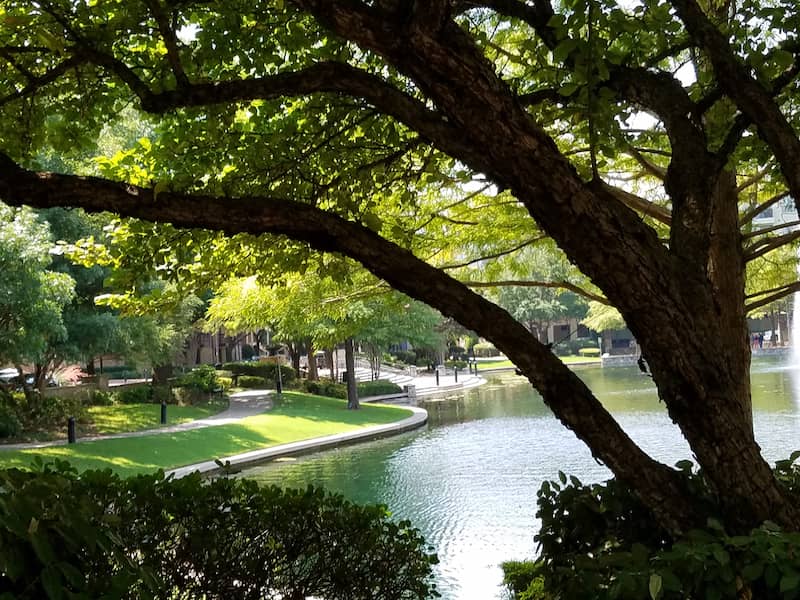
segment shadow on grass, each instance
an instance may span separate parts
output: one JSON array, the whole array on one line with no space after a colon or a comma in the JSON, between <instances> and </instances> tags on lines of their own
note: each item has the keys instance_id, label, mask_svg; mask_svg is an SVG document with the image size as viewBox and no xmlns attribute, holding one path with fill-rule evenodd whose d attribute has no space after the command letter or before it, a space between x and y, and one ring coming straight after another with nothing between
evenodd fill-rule
<instances>
[{"instance_id":1,"label":"shadow on grass","mask_svg":"<svg viewBox=\"0 0 800 600\"><path fill-rule=\"evenodd\" d=\"M177 467L230 456L257 449L349 431L366 426L397 421L409 416L409 411L398 407L366 406L357 411L348 411L343 401L288 392L272 410L266 413L246 418L237 423L184 431L106 440L84 441L73 445L0 452L0 467L26 467L38 456L43 460L61 459L68 460L80 470L95 468L110 468L124 475Z\"/></svg>"}]
</instances>

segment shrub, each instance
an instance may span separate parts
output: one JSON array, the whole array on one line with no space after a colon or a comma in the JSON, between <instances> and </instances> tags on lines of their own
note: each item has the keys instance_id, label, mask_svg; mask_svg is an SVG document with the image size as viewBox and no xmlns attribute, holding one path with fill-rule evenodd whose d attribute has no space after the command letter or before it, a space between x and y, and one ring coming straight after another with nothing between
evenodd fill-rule
<instances>
[{"instance_id":1,"label":"shrub","mask_svg":"<svg viewBox=\"0 0 800 600\"><path fill-rule=\"evenodd\" d=\"M61 597L160 598L345 598L355 600L378 598L410 600L437 597L430 567L437 562L417 530L406 521L392 522L384 506L357 506L340 497L310 487L301 491L259 486L255 481L241 478L203 480L197 473L180 479L164 478L163 473L121 479L109 470L77 473L63 463L40 466L40 472L0 469L0 588L8 597L25 598Z\"/></svg>"},{"instance_id":2,"label":"shrub","mask_svg":"<svg viewBox=\"0 0 800 600\"><path fill-rule=\"evenodd\" d=\"M17 437L22 431L22 424L17 414L17 411L12 407L4 404L0 404L0 439L5 438Z\"/></svg>"},{"instance_id":3,"label":"shrub","mask_svg":"<svg viewBox=\"0 0 800 600\"><path fill-rule=\"evenodd\" d=\"M468 365L468 362L464 360L449 360L445 362L445 366L449 368L457 368L460 370L466 369Z\"/></svg>"},{"instance_id":4,"label":"shrub","mask_svg":"<svg viewBox=\"0 0 800 600\"><path fill-rule=\"evenodd\" d=\"M682 539L672 539L668 533L655 525L649 512L627 488L613 479L601 484L585 485L573 477L568 478L561 472L559 482L545 482L539 492L539 517L543 526L536 537L541 549L539 568L547 593L561 598L654 598L667 600L687 598L747 598L772 599L800 597L800 577L797 573L797 549L800 545L800 533L785 532L768 522L746 534L731 535L721 527L717 518L719 502L701 473L693 473L689 460L678 464L699 513L708 516L706 528L689 531ZM792 493L800 489L800 469L794 463L800 452L794 452L788 461L778 461L775 474Z\"/></svg>"},{"instance_id":5,"label":"shrub","mask_svg":"<svg viewBox=\"0 0 800 600\"><path fill-rule=\"evenodd\" d=\"M292 367L285 365L277 365L273 363L257 362L235 362L223 364L223 369L229 371L234 375L244 375L257 377L261 377L269 381L275 381L277 376L277 369L280 368L281 375L283 384L288 384L296 379L296 373Z\"/></svg>"},{"instance_id":6,"label":"shrub","mask_svg":"<svg viewBox=\"0 0 800 600\"><path fill-rule=\"evenodd\" d=\"M25 407L21 407L18 413L21 419L25 430L44 431L55 429L63 429L70 417L74 417L77 421L84 421L86 416L86 410L80 398L72 397L55 397L37 396L36 400L30 403Z\"/></svg>"},{"instance_id":7,"label":"shrub","mask_svg":"<svg viewBox=\"0 0 800 600\"><path fill-rule=\"evenodd\" d=\"M578 350L578 355L586 357L599 357L601 353L599 348L595 347L588 347L586 348L582 348Z\"/></svg>"},{"instance_id":8,"label":"shrub","mask_svg":"<svg viewBox=\"0 0 800 600\"><path fill-rule=\"evenodd\" d=\"M357 385L357 389L359 397L365 397L389 394L399 393L403 391L400 386L387 380L375 380L377 381L363 382L359 382Z\"/></svg>"},{"instance_id":9,"label":"shrub","mask_svg":"<svg viewBox=\"0 0 800 600\"><path fill-rule=\"evenodd\" d=\"M247 388L261 388L274 387L274 383L266 381L265 377L245 375L240 375L238 378L238 387Z\"/></svg>"},{"instance_id":10,"label":"shrub","mask_svg":"<svg viewBox=\"0 0 800 600\"><path fill-rule=\"evenodd\" d=\"M115 403L115 395L108 391L98 390L94 390L90 397L90 404L96 406L107 406L111 405Z\"/></svg>"},{"instance_id":11,"label":"shrub","mask_svg":"<svg viewBox=\"0 0 800 600\"><path fill-rule=\"evenodd\" d=\"M213 366L207 365L201 365L178 378L173 384L174 387L191 388L206 393L211 393L217 388L218 384L217 376Z\"/></svg>"},{"instance_id":12,"label":"shrub","mask_svg":"<svg viewBox=\"0 0 800 600\"><path fill-rule=\"evenodd\" d=\"M152 393L151 386L144 384L143 385L139 385L122 388L115 392L117 401L123 404L138 404L151 402L152 398Z\"/></svg>"},{"instance_id":13,"label":"shrub","mask_svg":"<svg viewBox=\"0 0 800 600\"><path fill-rule=\"evenodd\" d=\"M484 342L475 344L472 349L476 357L492 357L499 356L499 352L494 345L488 342Z\"/></svg>"},{"instance_id":14,"label":"shrub","mask_svg":"<svg viewBox=\"0 0 800 600\"><path fill-rule=\"evenodd\" d=\"M303 389L310 394L343 399L347 398L347 389L345 384L337 383L328 380L318 381L313 381L303 380Z\"/></svg>"},{"instance_id":15,"label":"shrub","mask_svg":"<svg viewBox=\"0 0 800 600\"><path fill-rule=\"evenodd\" d=\"M500 564L504 574L503 579L503 583L509 591L515 600L549 600L553 597L546 593L544 589L544 581L539 571L540 570L539 563L532 561L508 561Z\"/></svg>"}]
</instances>

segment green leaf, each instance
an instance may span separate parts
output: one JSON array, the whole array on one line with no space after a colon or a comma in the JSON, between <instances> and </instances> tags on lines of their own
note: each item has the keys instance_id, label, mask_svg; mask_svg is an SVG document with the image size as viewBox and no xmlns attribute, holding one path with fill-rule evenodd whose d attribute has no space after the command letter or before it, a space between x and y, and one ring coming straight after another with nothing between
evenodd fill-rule
<instances>
[{"instance_id":1,"label":"green leaf","mask_svg":"<svg viewBox=\"0 0 800 600\"><path fill-rule=\"evenodd\" d=\"M662 576L656 573L652 573L650 577L648 587L651 600L657 600L661 597L662 589Z\"/></svg>"},{"instance_id":2,"label":"green leaf","mask_svg":"<svg viewBox=\"0 0 800 600\"><path fill-rule=\"evenodd\" d=\"M782 594L790 591L798 589L800 586L800 574L794 572L792 573L786 574L781 578L779 590Z\"/></svg>"}]
</instances>

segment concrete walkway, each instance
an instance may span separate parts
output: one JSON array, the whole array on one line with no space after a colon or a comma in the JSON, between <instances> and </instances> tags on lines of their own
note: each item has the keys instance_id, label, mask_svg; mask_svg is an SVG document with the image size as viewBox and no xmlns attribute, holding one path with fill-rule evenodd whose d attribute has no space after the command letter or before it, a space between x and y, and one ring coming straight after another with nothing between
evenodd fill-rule
<instances>
[{"instance_id":1,"label":"concrete walkway","mask_svg":"<svg viewBox=\"0 0 800 600\"><path fill-rule=\"evenodd\" d=\"M81 437L78 441L89 441L148 436L156 434L170 433L208 427L230 424L247 417L263 413L273 405L269 397L275 390L249 390L229 395L229 408L215 415L183 423L138 431L115 434ZM14 450L38 448L63 445L67 445L67 440L56 440L57 441L8 444L0 444L0 450Z\"/></svg>"}]
</instances>

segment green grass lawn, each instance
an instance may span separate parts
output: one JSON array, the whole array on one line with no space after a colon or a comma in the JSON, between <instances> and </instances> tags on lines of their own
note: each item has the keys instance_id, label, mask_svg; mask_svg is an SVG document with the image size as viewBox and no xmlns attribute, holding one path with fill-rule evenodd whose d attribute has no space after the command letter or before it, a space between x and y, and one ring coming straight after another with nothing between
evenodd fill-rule
<instances>
[{"instance_id":1,"label":"green grass lawn","mask_svg":"<svg viewBox=\"0 0 800 600\"><path fill-rule=\"evenodd\" d=\"M160 425L160 404L122 404L106 406L90 406L87 411L90 424L81 426L95 434L112 434L150 429L157 429ZM219 413L228 406L224 403L217 403L200 406L180 406L170 405L167 409L168 424L173 425L204 418Z\"/></svg>"},{"instance_id":2,"label":"green grass lawn","mask_svg":"<svg viewBox=\"0 0 800 600\"><path fill-rule=\"evenodd\" d=\"M478 364L479 374L482 369L487 369L510 368L514 366L510 360L505 359L501 360L493 360L479 361ZM587 357L571 355L569 356L558 356L565 364L580 363L601 363L601 357Z\"/></svg>"},{"instance_id":3,"label":"green grass lawn","mask_svg":"<svg viewBox=\"0 0 800 600\"><path fill-rule=\"evenodd\" d=\"M117 439L80 442L76 444L15 451L0 450L0 468L25 467L37 456L44 460L61 459L67 460L81 470L93 468L110 468L123 475L167 469L233 455L248 451L400 420L410 415L410 410L392 406L364 405L357 411L347 411L345 401L292 392L287 392L271 411L230 424L186 431Z\"/></svg>"}]
</instances>

